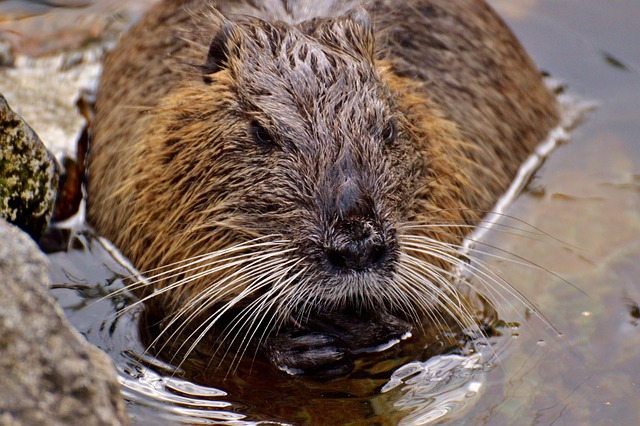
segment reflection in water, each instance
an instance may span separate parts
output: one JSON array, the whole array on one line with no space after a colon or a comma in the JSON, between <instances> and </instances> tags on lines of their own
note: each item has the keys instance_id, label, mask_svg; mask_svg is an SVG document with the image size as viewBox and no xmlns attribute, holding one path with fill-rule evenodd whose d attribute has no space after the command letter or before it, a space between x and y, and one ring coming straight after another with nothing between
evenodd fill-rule
<instances>
[{"instance_id":1,"label":"reflection in water","mask_svg":"<svg viewBox=\"0 0 640 426\"><path fill-rule=\"evenodd\" d=\"M451 415L459 415L479 397L486 379L483 372L491 367L491 363L484 363L482 353L477 353L469 356L447 355L435 357L425 362L415 362L404 365L395 371L386 385L382 388L382 392L388 392L398 388L401 396L393 403L394 407L408 415L400 421L399 425L422 425L432 423Z\"/></svg>"}]
</instances>

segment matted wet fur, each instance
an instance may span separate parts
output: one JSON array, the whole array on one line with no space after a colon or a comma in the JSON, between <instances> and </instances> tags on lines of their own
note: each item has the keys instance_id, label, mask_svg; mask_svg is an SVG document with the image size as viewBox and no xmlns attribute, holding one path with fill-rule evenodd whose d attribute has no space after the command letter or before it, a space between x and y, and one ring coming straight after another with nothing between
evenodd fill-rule
<instances>
[{"instance_id":1,"label":"matted wet fur","mask_svg":"<svg viewBox=\"0 0 640 426\"><path fill-rule=\"evenodd\" d=\"M198 342L203 336L216 333L218 345L265 348L276 365L290 372L351 369L345 353L353 351L334 328L344 328L361 338L354 347L403 337L415 324L424 327L443 318L439 310L455 314L466 327L475 322L451 285L453 267L461 261L456 253L463 238L507 188L521 163L557 122L556 102L546 89L534 65L502 21L482 0L345 1L163 1L145 16L107 57L98 93L88 176L88 218L100 234L108 238L150 279L150 285L133 284L154 311L164 338ZM190 353L195 344L182 344L179 349Z\"/></svg>"}]
</instances>

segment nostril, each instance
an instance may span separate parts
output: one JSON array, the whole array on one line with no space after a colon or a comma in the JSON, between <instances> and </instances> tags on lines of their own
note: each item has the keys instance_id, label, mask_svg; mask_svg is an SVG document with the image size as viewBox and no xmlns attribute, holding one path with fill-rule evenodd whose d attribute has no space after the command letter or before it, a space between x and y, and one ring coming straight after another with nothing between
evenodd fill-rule
<instances>
[{"instance_id":1,"label":"nostril","mask_svg":"<svg viewBox=\"0 0 640 426\"><path fill-rule=\"evenodd\" d=\"M370 259L371 257L371 264L375 265L381 263L381 262L384 258L386 254L386 249L384 245L377 245L372 248Z\"/></svg>"},{"instance_id":2,"label":"nostril","mask_svg":"<svg viewBox=\"0 0 640 426\"><path fill-rule=\"evenodd\" d=\"M384 245L359 242L360 243L350 243L341 248L331 248L326 250L327 261L334 267L342 269L349 269L359 271L365 270L378 265L384 260L387 251Z\"/></svg>"},{"instance_id":3,"label":"nostril","mask_svg":"<svg viewBox=\"0 0 640 426\"><path fill-rule=\"evenodd\" d=\"M339 268L343 268L346 267L347 261L345 257L339 250L334 249L331 249L327 250L327 257L330 263L334 266Z\"/></svg>"}]
</instances>

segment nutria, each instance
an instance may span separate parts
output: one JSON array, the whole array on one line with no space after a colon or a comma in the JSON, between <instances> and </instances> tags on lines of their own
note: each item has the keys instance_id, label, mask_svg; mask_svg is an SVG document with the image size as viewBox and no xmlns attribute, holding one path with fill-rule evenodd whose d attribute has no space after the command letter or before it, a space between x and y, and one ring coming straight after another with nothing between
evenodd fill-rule
<instances>
[{"instance_id":1,"label":"nutria","mask_svg":"<svg viewBox=\"0 0 640 426\"><path fill-rule=\"evenodd\" d=\"M88 177L88 219L98 233L111 240L149 279L148 285L133 284L156 314L172 339L185 334L197 340L217 332L219 344L263 348L275 364L290 372L349 371L346 353L376 341L399 337L418 324L423 328L456 302L456 289L450 284L452 267L461 261L456 251L464 237L507 188L521 163L558 121L556 103L533 64L504 23L482 0L165 1L157 5L121 39L106 59L98 92ZM461 309L463 321L473 321L469 313Z\"/></svg>"}]
</instances>

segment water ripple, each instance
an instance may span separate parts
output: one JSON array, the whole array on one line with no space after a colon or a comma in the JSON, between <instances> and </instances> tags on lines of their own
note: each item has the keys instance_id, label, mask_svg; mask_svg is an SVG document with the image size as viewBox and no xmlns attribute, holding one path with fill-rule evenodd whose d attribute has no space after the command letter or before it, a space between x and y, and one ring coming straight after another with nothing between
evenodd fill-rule
<instances>
[{"instance_id":1,"label":"water ripple","mask_svg":"<svg viewBox=\"0 0 640 426\"><path fill-rule=\"evenodd\" d=\"M397 391L400 395L393 406L400 411L410 413L400 421L399 425L426 425L442 419L446 416L450 420L454 414L461 414L465 408L470 407L479 396L485 384L485 377L484 373L490 364L484 362L482 354L478 353L469 356L451 355L445 355L432 358L424 362L412 362L401 367L394 372L386 385L382 388L382 392Z\"/></svg>"}]
</instances>

